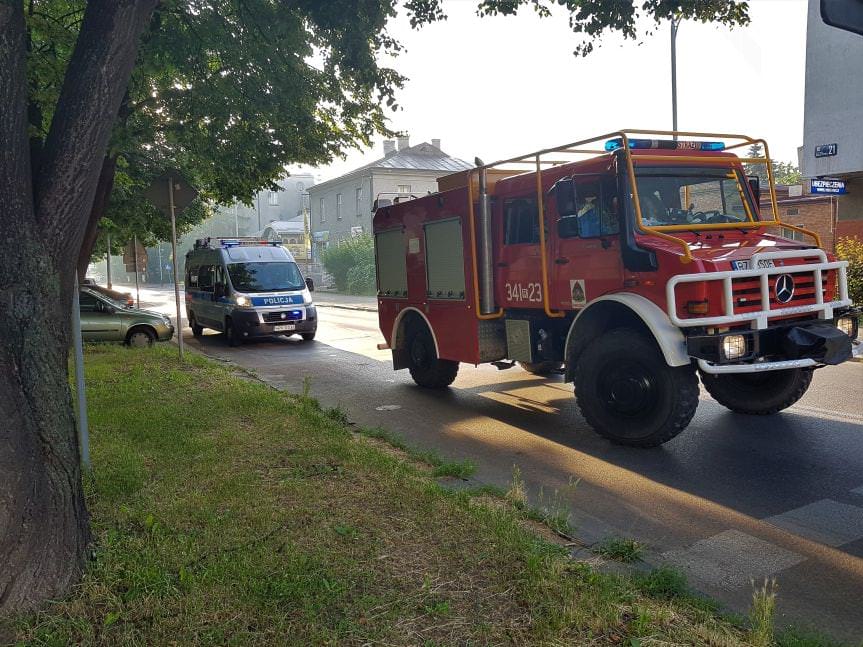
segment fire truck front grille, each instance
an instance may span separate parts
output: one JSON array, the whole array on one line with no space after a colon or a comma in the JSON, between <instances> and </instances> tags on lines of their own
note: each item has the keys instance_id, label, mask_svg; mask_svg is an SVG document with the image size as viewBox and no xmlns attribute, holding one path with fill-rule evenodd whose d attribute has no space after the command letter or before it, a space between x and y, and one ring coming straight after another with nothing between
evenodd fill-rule
<instances>
[{"instance_id":1,"label":"fire truck front grille","mask_svg":"<svg viewBox=\"0 0 863 647\"><path fill-rule=\"evenodd\" d=\"M776 309L816 303L816 295L814 274L809 273L802 273L798 274L791 274L795 285L790 299L781 302L777 297L776 286L778 275L771 276L769 283L770 309ZM736 312L743 312L760 310L762 306L760 282L757 278L748 278L744 279L733 279L732 284L732 292ZM829 281L834 280L833 272L824 272L822 276L822 287L826 301Z\"/></svg>"}]
</instances>

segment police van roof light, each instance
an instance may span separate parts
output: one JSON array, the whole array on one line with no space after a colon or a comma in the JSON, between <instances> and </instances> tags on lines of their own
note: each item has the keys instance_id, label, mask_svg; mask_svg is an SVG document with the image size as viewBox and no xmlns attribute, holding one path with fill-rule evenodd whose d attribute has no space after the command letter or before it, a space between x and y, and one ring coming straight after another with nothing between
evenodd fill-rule
<instances>
[{"instance_id":1,"label":"police van roof light","mask_svg":"<svg viewBox=\"0 0 863 647\"><path fill-rule=\"evenodd\" d=\"M698 141L670 140L639 139L628 139L630 149L653 149L678 150L722 151L725 147L724 142ZM623 142L622 138L616 138L607 141L604 147L606 151L611 152L619 149L623 147Z\"/></svg>"}]
</instances>

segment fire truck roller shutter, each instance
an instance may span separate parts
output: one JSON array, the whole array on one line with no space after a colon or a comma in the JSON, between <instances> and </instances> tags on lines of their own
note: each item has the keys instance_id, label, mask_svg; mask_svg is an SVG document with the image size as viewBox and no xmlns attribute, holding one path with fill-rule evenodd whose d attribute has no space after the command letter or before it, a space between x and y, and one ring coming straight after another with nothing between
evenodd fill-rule
<instances>
[{"instance_id":1,"label":"fire truck roller shutter","mask_svg":"<svg viewBox=\"0 0 863 647\"><path fill-rule=\"evenodd\" d=\"M590 338L611 328L608 324L609 319L616 320L623 314L630 313L638 318L656 341L667 364L673 367L691 364L691 359L687 353L685 338L680 329L674 326L664 311L648 299L639 295L630 293L618 293L602 296L592 301L581 311L573 322L567 335L564 356L568 360L576 350L583 350L584 344L579 345L587 334ZM574 380L574 362L567 360L565 381L569 382Z\"/></svg>"}]
</instances>

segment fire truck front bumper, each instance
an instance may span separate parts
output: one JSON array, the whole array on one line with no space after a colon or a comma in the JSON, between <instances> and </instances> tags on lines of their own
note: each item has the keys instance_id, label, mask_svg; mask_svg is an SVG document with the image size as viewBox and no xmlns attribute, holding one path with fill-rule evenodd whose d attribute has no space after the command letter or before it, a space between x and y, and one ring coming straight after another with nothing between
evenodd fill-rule
<instances>
[{"instance_id":1,"label":"fire truck front bumper","mask_svg":"<svg viewBox=\"0 0 863 647\"><path fill-rule=\"evenodd\" d=\"M853 309L838 314L834 320L817 320L774 326L758 330L734 330L719 334L703 335L691 335L687 337L687 353L697 360L699 368L707 374L749 373L797 368L815 368L827 365L836 365L857 357L863 357L863 341L858 340L860 309Z\"/></svg>"}]
</instances>

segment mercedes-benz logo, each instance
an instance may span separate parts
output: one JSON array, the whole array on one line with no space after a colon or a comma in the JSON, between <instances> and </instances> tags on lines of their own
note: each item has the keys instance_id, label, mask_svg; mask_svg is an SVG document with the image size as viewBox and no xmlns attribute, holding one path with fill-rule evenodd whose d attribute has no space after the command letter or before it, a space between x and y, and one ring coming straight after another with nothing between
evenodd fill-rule
<instances>
[{"instance_id":1,"label":"mercedes-benz logo","mask_svg":"<svg viewBox=\"0 0 863 647\"><path fill-rule=\"evenodd\" d=\"M777 300L781 303L787 303L793 298L795 285L792 276L788 274L783 274L778 277L775 284L775 292Z\"/></svg>"}]
</instances>

